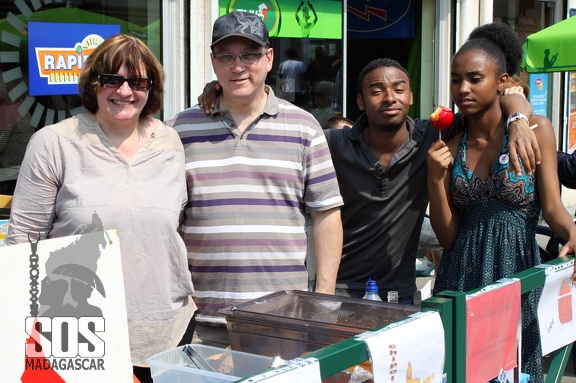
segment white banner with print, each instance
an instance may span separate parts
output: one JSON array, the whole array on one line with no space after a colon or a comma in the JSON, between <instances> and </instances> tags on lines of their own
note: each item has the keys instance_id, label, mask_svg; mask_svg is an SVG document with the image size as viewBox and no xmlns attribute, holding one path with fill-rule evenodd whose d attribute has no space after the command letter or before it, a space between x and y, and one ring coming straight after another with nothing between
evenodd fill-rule
<instances>
[{"instance_id":1,"label":"white banner with print","mask_svg":"<svg viewBox=\"0 0 576 383\"><path fill-rule=\"evenodd\" d=\"M395 382L412 382L416 381L434 383L443 382L445 355L444 330L440 316L437 312L424 312L413 314L405 319L387 326L375 332L367 332L355 337L364 340L367 346L372 364L374 383Z\"/></svg>"},{"instance_id":2,"label":"white banner with print","mask_svg":"<svg viewBox=\"0 0 576 383\"><path fill-rule=\"evenodd\" d=\"M119 240L117 232L111 230L39 241L31 239L29 243L0 247L0 268L3 272L0 282L0 303L4 314L0 316L0 360L3 366L1 380L8 383L49 382L112 382L129 383L133 382Z\"/></svg>"},{"instance_id":3,"label":"white banner with print","mask_svg":"<svg viewBox=\"0 0 576 383\"><path fill-rule=\"evenodd\" d=\"M572 283L572 275L574 268L574 260L557 265L541 265L545 270L546 278L539 303L538 308L538 316L543 356L572 342L576 341L576 287Z\"/></svg>"}]
</instances>

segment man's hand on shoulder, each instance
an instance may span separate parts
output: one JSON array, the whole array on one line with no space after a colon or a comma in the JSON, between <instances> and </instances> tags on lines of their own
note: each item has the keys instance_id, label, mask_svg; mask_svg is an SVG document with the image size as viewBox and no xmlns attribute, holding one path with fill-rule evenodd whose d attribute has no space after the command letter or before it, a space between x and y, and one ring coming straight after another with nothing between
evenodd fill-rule
<instances>
[{"instance_id":1,"label":"man's hand on shoulder","mask_svg":"<svg viewBox=\"0 0 576 383\"><path fill-rule=\"evenodd\" d=\"M513 92L509 92L500 98L500 103L508 129L509 134L507 147L512 168L518 176L523 173L522 164L527 174L531 174L536 170L536 166L540 164L541 160L540 148L535 135L530 126L528 120L532 115L532 107L523 94Z\"/></svg>"},{"instance_id":2,"label":"man's hand on shoulder","mask_svg":"<svg viewBox=\"0 0 576 383\"><path fill-rule=\"evenodd\" d=\"M536 166L540 164L541 160L541 155L539 146L535 135L526 119L522 118L512 122L508 125L509 135L507 146L512 167L515 172L519 177L523 174L522 165L527 174L531 174L536 170ZM522 164L521 166L520 159Z\"/></svg>"},{"instance_id":3,"label":"man's hand on shoulder","mask_svg":"<svg viewBox=\"0 0 576 383\"><path fill-rule=\"evenodd\" d=\"M197 98L200 108L204 109L206 115L210 115L214 111L216 99L218 94L221 93L222 89L221 85L215 80L206 84L201 95Z\"/></svg>"}]
</instances>

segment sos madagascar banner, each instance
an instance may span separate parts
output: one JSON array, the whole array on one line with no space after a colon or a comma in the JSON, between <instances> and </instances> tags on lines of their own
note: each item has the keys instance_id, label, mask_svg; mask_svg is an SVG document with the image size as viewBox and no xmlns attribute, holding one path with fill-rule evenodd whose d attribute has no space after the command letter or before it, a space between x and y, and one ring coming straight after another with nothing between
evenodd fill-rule
<instances>
[{"instance_id":1,"label":"sos madagascar banner","mask_svg":"<svg viewBox=\"0 0 576 383\"><path fill-rule=\"evenodd\" d=\"M0 307L4 308L0 320L0 358L2 369L0 381L4 383L100 383L104 382L133 383L119 237L115 230L86 232L80 235L37 241L38 233L29 233L29 243L9 246L0 246L0 270L4 271L0 281Z\"/></svg>"},{"instance_id":2,"label":"sos madagascar banner","mask_svg":"<svg viewBox=\"0 0 576 383\"><path fill-rule=\"evenodd\" d=\"M92 51L107 38L120 32L120 25L88 24L56 23L42 22L28 22L28 47L30 96L77 94L78 77L85 61Z\"/></svg>"}]
</instances>

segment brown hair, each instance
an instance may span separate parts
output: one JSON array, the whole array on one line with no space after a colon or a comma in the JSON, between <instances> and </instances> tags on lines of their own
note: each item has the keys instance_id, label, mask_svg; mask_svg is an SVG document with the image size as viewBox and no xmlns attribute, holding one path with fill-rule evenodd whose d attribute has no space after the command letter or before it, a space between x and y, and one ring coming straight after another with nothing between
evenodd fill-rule
<instances>
[{"instance_id":1,"label":"brown hair","mask_svg":"<svg viewBox=\"0 0 576 383\"><path fill-rule=\"evenodd\" d=\"M97 95L102 89L97 76L103 73L116 74L120 68L124 64L130 75L140 75L141 70L145 70L146 77L152 79L152 85L150 89L147 102L140 115L147 116L158 112L163 104L163 94L164 72L162 67L150 49L141 41L134 37L123 34L119 34L108 38L92 52L86 61L79 78L78 87L83 106L92 113L96 113L98 109Z\"/></svg>"}]
</instances>

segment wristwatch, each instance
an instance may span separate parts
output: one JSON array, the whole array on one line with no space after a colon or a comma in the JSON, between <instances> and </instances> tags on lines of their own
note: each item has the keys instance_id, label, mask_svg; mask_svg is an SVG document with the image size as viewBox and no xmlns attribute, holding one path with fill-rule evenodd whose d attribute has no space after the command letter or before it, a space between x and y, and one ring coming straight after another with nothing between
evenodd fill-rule
<instances>
[{"instance_id":1,"label":"wristwatch","mask_svg":"<svg viewBox=\"0 0 576 383\"><path fill-rule=\"evenodd\" d=\"M525 119L528 123L529 122L528 117L521 113L517 112L512 114L507 118L506 125L507 126L512 122L517 121L521 119Z\"/></svg>"}]
</instances>

